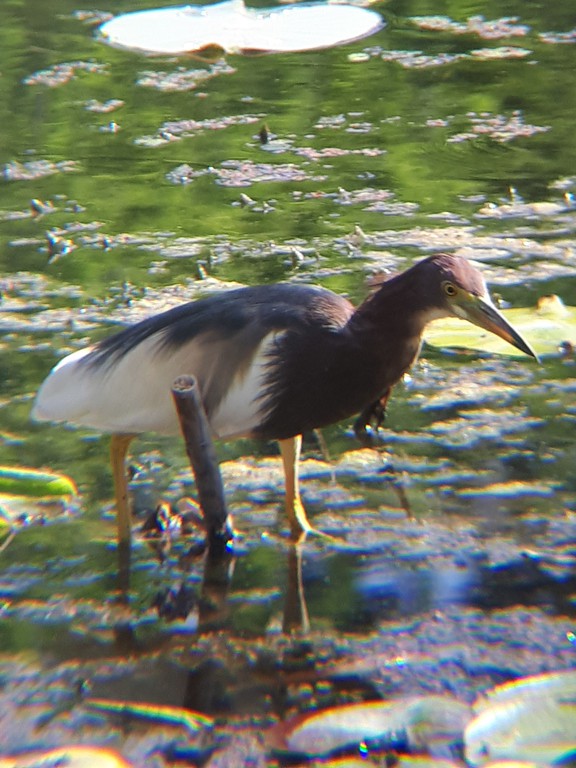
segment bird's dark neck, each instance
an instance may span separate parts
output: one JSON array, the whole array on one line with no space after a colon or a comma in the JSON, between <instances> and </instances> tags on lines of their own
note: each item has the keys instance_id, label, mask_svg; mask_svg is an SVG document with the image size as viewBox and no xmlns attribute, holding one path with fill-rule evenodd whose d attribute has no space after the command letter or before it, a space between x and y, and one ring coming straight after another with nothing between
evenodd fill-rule
<instances>
[{"instance_id":1,"label":"bird's dark neck","mask_svg":"<svg viewBox=\"0 0 576 768\"><path fill-rule=\"evenodd\" d=\"M341 324L331 326L311 324L304 333L289 334L282 340L277 366L271 368L270 387L274 391L269 418L254 432L254 436L281 439L352 416L378 400L398 382L418 357L426 313L430 311L410 284L414 278L401 275L386 282L354 311L349 307L350 314L346 320L338 313ZM327 315L330 320L333 316L330 311Z\"/></svg>"},{"instance_id":2,"label":"bird's dark neck","mask_svg":"<svg viewBox=\"0 0 576 768\"><path fill-rule=\"evenodd\" d=\"M386 338L393 338L392 332L394 328L400 335L420 338L426 324L430 318L430 309L423 298L423 292L419 290L419 275L413 274L415 270L411 269L386 281L359 306L350 320L350 331L366 332L369 328L380 329L386 329Z\"/></svg>"}]
</instances>

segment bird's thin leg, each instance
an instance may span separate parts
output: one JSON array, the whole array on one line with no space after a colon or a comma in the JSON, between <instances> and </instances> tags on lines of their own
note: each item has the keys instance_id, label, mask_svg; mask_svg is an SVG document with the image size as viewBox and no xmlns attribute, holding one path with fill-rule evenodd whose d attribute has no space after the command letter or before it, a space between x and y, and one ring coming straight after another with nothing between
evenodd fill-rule
<instances>
[{"instance_id":1,"label":"bird's thin leg","mask_svg":"<svg viewBox=\"0 0 576 768\"><path fill-rule=\"evenodd\" d=\"M313 530L309 522L300 496L298 468L302 441L301 434L294 437L279 441L285 477L285 507L292 536L296 540L300 540L307 533Z\"/></svg>"},{"instance_id":2,"label":"bird's thin leg","mask_svg":"<svg viewBox=\"0 0 576 768\"><path fill-rule=\"evenodd\" d=\"M125 462L127 450L135 435L127 434L112 434L110 450L114 484L117 516L117 520L118 540L120 544L129 544L131 536L131 516L128 498L128 485Z\"/></svg>"},{"instance_id":3,"label":"bird's thin leg","mask_svg":"<svg viewBox=\"0 0 576 768\"><path fill-rule=\"evenodd\" d=\"M367 427L374 427L377 432L384 422L386 418L386 411L392 388L388 387L380 398L366 407L361 413L354 424L354 431L357 438L365 448L371 448L378 450L374 443L374 435L372 431L368 432ZM401 479L392 463L388 461L381 471L390 474L392 485L398 496L401 504L409 520L414 517L408 497Z\"/></svg>"},{"instance_id":4,"label":"bird's thin leg","mask_svg":"<svg viewBox=\"0 0 576 768\"><path fill-rule=\"evenodd\" d=\"M336 474L333 462L329 452L328 446L326 441L324 435L320 429L314 429L313 432L316 438L319 445L323 460L330 465L330 477L332 484L336 484Z\"/></svg>"},{"instance_id":5,"label":"bird's thin leg","mask_svg":"<svg viewBox=\"0 0 576 768\"><path fill-rule=\"evenodd\" d=\"M310 628L309 614L307 608L302 575L302 544L297 544L288 551L288 579L282 626L285 633L296 631L308 632Z\"/></svg>"}]
</instances>

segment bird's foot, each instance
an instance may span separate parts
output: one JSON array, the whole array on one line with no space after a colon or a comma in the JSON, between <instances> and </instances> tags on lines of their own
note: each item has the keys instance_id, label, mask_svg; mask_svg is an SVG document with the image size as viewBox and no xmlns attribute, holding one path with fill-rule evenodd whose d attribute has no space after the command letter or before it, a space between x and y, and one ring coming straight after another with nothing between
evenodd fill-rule
<instances>
[{"instance_id":1,"label":"bird's foot","mask_svg":"<svg viewBox=\"0 0 576 768\"><path fill-rule=\"evenodd\" d=\"M356 437L364 448L373 448L375 445L375 439L386 418L386 408L387 396L372 403L364 409L354 423L353 428Z\"/></svg>"},{"instance_id":2,"label":"bird's foot","mask_svg":"<svg viewBox=\"0 0 576 768\"><path fill-rule=\"evenodd\" d=\"M303 543L308 536L318 537L326 542L337 542L339 539L316 528L309 524L306 527L295 530L291 527L291 540L296 544Z\"/></svg>"},{"instance_id":3,"label":"bird's foot","mask_svg":"<svg viewBox=\"0 0 576 768\"><path fill-rule=\"evenodd\" d=\"M313 536L318 537L326 541L337 541L334 537L321 531L313 526L309 521L299 498L293 509L287 509L291 538L294 543L301 543L309 536Z\"/></svg>"},{"instance_id":4,"label":"bird's foot","mask_svg":"<svg viewBox=\"0 0 576 768\"><path fill-rule=\"evenodd\" d=\"M305 508L300 495L297 483L292 483L289 488L287 481L287 492L285 500L285 511L289 526L292 541L297 543L303 541L307 535L316 535L327 540L332 539L332 537L319 531L311 525L307 516Z\"/></svg>"},{"instance_id":5,"label":"bird's foot","mask_svg":"<svg viewBox=\"0 0 576 768\"><path fill-rule=\"evenodd\" d=\"M356 439L357 439L363 448L375 448L375 443L376 434L370 425L360 423L360 420L357 420L353 427Z\"/></svg>"}]
</instances>

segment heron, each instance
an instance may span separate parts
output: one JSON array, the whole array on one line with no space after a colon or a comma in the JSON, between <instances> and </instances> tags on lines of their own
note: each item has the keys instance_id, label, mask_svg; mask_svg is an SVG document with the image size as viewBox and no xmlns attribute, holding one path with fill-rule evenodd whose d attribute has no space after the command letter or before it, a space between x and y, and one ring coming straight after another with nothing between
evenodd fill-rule
<instances>
[{"instance_id":1,"label":"heron","mask_svg":"<svg viewBox=\"0 0 576 768\"><path fill-rule=\"evenodd\" d=\"M254 438L279 442L285 482L285 508L292 539L298 540L313 530L301 499L298 471L302 434L359 415L356 425L360 429L374 417L379 423L391 391L418 358L426 325L437 318L456 316L495 334L535 359L535 352L494 306L481 272L463 257L442 253L427 257L384 282L357 307L344 297L317 285L284 283L242 287L186 303L149 317L97 343L69 354L52 369L38 391L32 414L35 420L72 423L111 434L111 459L115 490L119 541L130 541L131 520L125 462L129 444L140 433L178 434L179 424L170 389L177 376L190 374L196 377L211 431L216 439Z\"/></svg>"}]
</instances>

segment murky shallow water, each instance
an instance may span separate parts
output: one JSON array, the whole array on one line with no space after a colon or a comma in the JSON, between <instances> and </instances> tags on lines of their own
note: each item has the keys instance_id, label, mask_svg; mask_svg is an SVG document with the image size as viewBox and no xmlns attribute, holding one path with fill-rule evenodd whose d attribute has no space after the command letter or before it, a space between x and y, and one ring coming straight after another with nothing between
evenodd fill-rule
<instances>
[{"instance_id":1,"label":"murky shallow water","mask_svg":"<svg viewBox=\"0 0 576 768\"><path fill-rule=\"evenodd\" d=\"M63 743L74 734L103 743L79 713L38 730L38 712L30 713L24 689L41 698L44 715L69 702L78 679L89 680L98 695L182 705L222 717L223 730L239 721L242 735L296 711L389 694L449 690L465 701L490 684L533 672L573 666L575 522L575 361L569 349L542 362L426 350L410 379L397 389L376 451L359 450L347 423L326 430L329 463L312 435L305 446L304 498L316 526L339 537L335 544L312 540L296 553L286 542L276 447L244 442L219 446L228 499L240 535L232 558L213 564L197 552L198 535L156 543L137 538L129 570L116 554L106 440L81 430L30 425L28 415L33 392L56 359L123 322L234 282L313 281L360 299L367 275L378 269L400 270L425 253L445 249L479 260L495 295L515 306L535 306L538 297L556 292L567 305L576 305L574 106L574 3L547 7L477 3L460 8L457 21L519 15L517 21L460 31L445 20L438 31L416 17L430 13L422 3L383 6L388 28L353 46L310 54L230 59L224 64L148 59L100 46L73 3L2 5L0 68L3 179L0 185L1 354L0 463L60 470L74 477L83 495L73 508L7 504L5 514L18 532L0 554L0 639L7 731L0 739L2 749ZM192 489L180 442L145 436L134 445L142 517L160 496L174 502ZM153 765L143 742L117 734L109 738L138 764ZM273 139L262 147L256 135L265 122Z\"/></svg>"}]
</instances>

